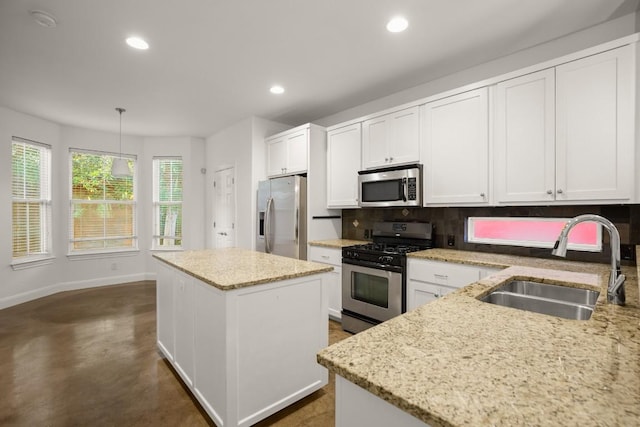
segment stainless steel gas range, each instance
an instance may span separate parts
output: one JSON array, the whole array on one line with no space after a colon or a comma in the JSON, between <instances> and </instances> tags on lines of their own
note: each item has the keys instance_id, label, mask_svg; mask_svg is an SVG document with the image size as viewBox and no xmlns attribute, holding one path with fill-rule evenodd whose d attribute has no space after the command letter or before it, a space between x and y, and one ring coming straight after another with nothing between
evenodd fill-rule
<instances>
[{"instance_id":1,"label":"stainless steel gas range","mask_svg":"<svg viewBox=\"0 0 640 427\"><path fill-rule=\"evenodd\" d=\"M406 312L406 253L432 248L432 227L430 223L407 222L380 222L373 225L373 243L342 248L342 326L345 331L356 333Z\"/></svg>"}]
</instances>

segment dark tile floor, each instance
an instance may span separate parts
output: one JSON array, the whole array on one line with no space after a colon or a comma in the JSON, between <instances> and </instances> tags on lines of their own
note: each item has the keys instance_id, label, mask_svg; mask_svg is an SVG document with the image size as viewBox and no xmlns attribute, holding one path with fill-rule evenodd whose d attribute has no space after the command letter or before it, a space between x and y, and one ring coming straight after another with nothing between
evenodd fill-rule
<instances>
[{"instance_id":1,"label":"dark tile floor","mask_svg":"<svg viewBox=\"0 0 640 427\"><path fill-rule=\"evenodd\" d=\"M0 426L200 426L213 425L156 348L155 282L137 283L61 293L6 309L0 311ZM327 386L258 424L262 426L334 426L334 380L332 375ZM330 322L330 344L351 335L342 331L338 323Z\"/></svg>"}]
</instances>

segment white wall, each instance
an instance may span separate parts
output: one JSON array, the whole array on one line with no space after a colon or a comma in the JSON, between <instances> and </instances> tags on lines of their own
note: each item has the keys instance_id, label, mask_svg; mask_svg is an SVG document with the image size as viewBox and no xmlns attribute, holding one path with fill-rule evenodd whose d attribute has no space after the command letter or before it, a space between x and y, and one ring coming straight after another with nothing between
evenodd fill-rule
<instances>
[{"instance_id":1,"label":"white wall","mask_svg":"<svg viewBox=\"0 0 640 427\"><path fill-rule=\"evenodd\" d=\"M422 84L325 117L314 121L314 123L327 127L393 107L463 86L549 60L619 38L632 34L639 30L640 20L635 12L570 35L514 53L510 55L439 78Z\"/></svg>"},{"instance_id":2,"label":"white wall","mask_svg":"<svg viewBox=\"0 0 640 427\"><path fill-rule=\"evenodd\" d=\"M137 166L138 222L139 252L126 255L116 255L87 259L71 259L67 257L69 225L69 148L88 149L118 153L119 148L118 134L64 126L0 107L0 143L3 153L0 158L0 232L0 257L0 309L9 306L64 290L129 282L153 278L155 269L151 263L150 249L152 232L151 220L152 216L152 169L151 160L154 155L179 155L183 157L185 172L185 198L183 208L189 220L185 222L185 247L194 249L204 247L204 177L199 170L204 167L204 141L196 138L149 138L123 135L123 153L136 155L138 159ZM51 264L14 271L10 265L12 260L11 235L11 136L17 136L52 145L52 240L54 260Z\"/></svg>"},{"instance_id":3,"label":"white wall","mask_svg":"<svg viewBox=\"0 0 640 427\"><path fill-rule=\"evenodd\" d=\"M207 174L206 191L206 246L212 249L215 245L213 230L214 195L213 178L215 172L230 167L235 167L236 205L236 246L249 249L255 249L255 217L257 182L265 178L266 160L264 142L265 137L289 128L290 126L254 117L250 117L234 124L223 130L207 138L206 143Z\"/></svg>"}]
</instances>

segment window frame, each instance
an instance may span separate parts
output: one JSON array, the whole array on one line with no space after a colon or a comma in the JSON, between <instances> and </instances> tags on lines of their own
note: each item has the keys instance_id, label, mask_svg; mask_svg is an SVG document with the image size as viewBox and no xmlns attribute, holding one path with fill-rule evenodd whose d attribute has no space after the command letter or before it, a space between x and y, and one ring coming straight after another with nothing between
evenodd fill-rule
<instances>
[{"instance_id":1,"label":"window frame","mask_svg":"<svg viewBox=\"0 0 640 427\"><path fill-rule=\"evenodd\" d=\"M15 270L52 263L54 259L52 245L52 150L51 145L12 135L11 142L12 158L11 171L11 199L12 213L11 218L12 254L11 267ZM39 189L39 198L21 197L14 197L14 178L13 149L16 144L40 150L40 164L38 168L38 173L40 178ZM38 203L41 211L39 220L40 234L40 250L32 251L28 248L30 240L27 233L27 250L25 255L15 257L15 244L16 236L14 226L14 207L16 203ZM22 178L26 183L26 173L24 169ZM26 229L30 228L27 221ZM43 168L43 162L46 163Z\"/></svg>"},{"instance_id":2,"label":"window frame","mask_svg":"<svg viewBox=\"0 0 640 427\"><path fill-rule=\"evenodd\" d=\"M184 249L184 236L182 230L184 215L183 207L184 205L184 162L182 156L154 156L152 159L152 169L153 173L152 182L153 189L152 196L153 228L152 235L151 250L156 251L178 251ZM159 175L161 162L166 161L177 161L181 162L182 169L181 174L181 196L181 200L177 201L160 201L160 184ZM181 221L180 235L177 234L170 236L163 235L160 231L160 227L162 223L161 218L161 210L162 206L179 206ZM160 244L160 239L173 239L173 241L179 240L181 244L163 245Z\"/></svg>"},{"instance_id":3,"label":"window frame","mask_svg":"<svg viewBox=\"0 0 640 427\"><path fill-rule=\"evenodd\" d=\"M69 148L69 206L68 221L69 225L68 240L68 257L81 259L97 257L99 258L111 254L119 254L139 251L138 221L137 220L138 212L137 155L115 153L102 151L76 148ZM132 200L98 199L93 200L77 199L73 199L73 156L75 153L105 157L118 158L123 158L131 161L133 197ZM105 223L102 238L76 238L74 235L74 206L84 204L127 205L132 207L131 212L132 235L123 236L105 236L107 228ZM122 239L132 240L132 246L107 248L104 244L102 248L80 249L75 249L74 244L78 242L87 241L96 241L101 240L104 242L111 240L124 240Z\"/></svg>"},{"instance_id":4,"label":"window frame","mask_svg":"<svg viewBox=\"0 0 640 427\"><path fill-rule=\"evenodd\" d=\"M489 221L498 221L521 222L525 223L530 222L560 222L565 223L572 218L542 217L467 217L465 224L465 241L469 243L480 244L487 244L523 247L552 249L555 242L509 239L488 239L475 236L475 222L484 220ZM596 230L596 239L597 241L595 245L571 243L568 243L567 249L571 250L589 252L601 252L603 247L602 238L602 228L600 224L592 223L597 225Z\"/></svg>"}]
</instances>

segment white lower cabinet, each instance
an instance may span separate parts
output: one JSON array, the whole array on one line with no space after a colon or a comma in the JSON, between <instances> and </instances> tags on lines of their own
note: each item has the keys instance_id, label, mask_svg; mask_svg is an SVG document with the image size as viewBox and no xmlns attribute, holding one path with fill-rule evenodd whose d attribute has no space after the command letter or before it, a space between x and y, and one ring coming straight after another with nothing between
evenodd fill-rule
<instances>
[{"instance_id":1,"label":"white lower cabinet","mask_svg":"<svg viewBox=\"0 0 640 427\"><path fill-rule=\"evenodd\" d=\"M174 298L175 346L174 361L176 369L182 378L189 386L193 386L194 364L194 321L195 317L194 302L194 287L193 278L182 273L176 272L174 287Z\"/></svg>"},{"instance_id":2,"label":"white lower cabinet","mask_svg":"<svg viewBox=\"0 0 640 427\"><path fill-rule=\"evenodd\" d=\"M342 427L364 426L371 427L386 427L390 426L399 427L429 427L429 425L360 387L352 383L340 376L336 375L336 410L335 427Z\"/></svg>"},{"instance_id":3,"label":"white lower cabinet","mask_svg":"<svg viewBox=\"0 0 640 427\"><path fill-rule=\"evenodd\" d=\"M497 268L482 267L438 261L408 258L407 310L412 310L422 305L432 301L458 289L475 282L501 269Z\"/></svg>"},{"instance_id":4,"label":"white lower cabinet","mask_svg":"<svg viewBox=\"0 0 640 427\"><path fill-rule=\"evenodd\" d=\"M158 345L169 361L174 361L174 311L173 306L174 302L173 291L174 293L173 278L174 272L169 268L163 265L159 264L157 272L156 283L157 315L157 337Z\"/></svg>"},{"instance_id":5,"label":"white lower cabinet","mask_svg":"<svg viewBox=\"0 0 640 427\"><path fill-rule=\"evenodd\" d=\"M309 256L308 259L313 262L317 262L327 264L333 266L334 270L329 273L329 289L328 314L330 318L339 321L341 320L342 294L342 280L341 249L312 246L309 246L308 252Z\"/></svg>"}]
</instances>

